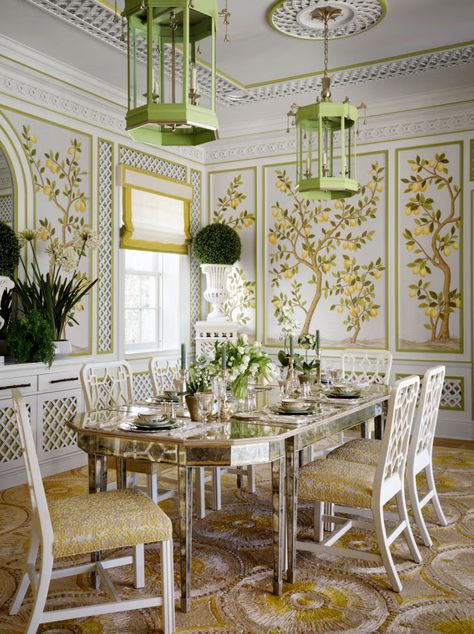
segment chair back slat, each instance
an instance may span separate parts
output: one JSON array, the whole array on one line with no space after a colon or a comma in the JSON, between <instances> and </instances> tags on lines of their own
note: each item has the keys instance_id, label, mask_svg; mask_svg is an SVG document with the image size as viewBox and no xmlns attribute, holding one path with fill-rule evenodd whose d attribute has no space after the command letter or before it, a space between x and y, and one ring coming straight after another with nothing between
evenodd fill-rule
<instances>
[{"instance_id":1,"label":"chair back slat","mask_svg":"<svg viewBox=\"0 0 474 634\"><path fill-rule=\"evenodd\" d=\"M437 420L445 376L445 366L438 366L427 369L423 377L421 394L416 414L412 437L410 443L409 458L412 459L426 450L430 456L435 434Z\"/></svg>"},{"instance_id":2,"label":"chair back slat","mask_svg":"<svg viewBox=\"0 0 474 634\"><path fill-rule=\"evenodd\" d=\"M341 356L341 365L344 378L348 380L361 381L367 381L371 383L383 384L388 385L392 363L392 354L387 350L370 350L349 348L342 351Z\"/></svg>"},{"instance_id":3,"label":"chair back slat","mask_svg":"<svg viewBox=\"0 0 474 634\"><path fill-rule=\"evenodd\" d=\"M86 364L81 368L80 375L86 410L88 411L114 408L130 404L133 400L134 396L133 391L133 377L130 365L124 360L99 363Z\"/></svg>"},{"instance_id":4,"label":"chair back slat","mask_svg":"<svg viewBox=\"0 0 474 634\"><path fill-rule=\"evenodd\" d=\"M411 376L398 381L395 385L391 394L388 407L387 419L380 457L377 468L376 481L383 487L384 482L398 476L399 484L403 484L410 436L412 429L414 416L420 381L419 376Z\"/></svg>"},{"instance_id":5,"label":"chair back slat","mask_svg":"<svg viewBox=\"0 0 474 634\"><path fill-rule=\"evenodd\" d=\"M52 548L53 540L53 531L44 487L35 445L30 423L30 419L25 401L19 390L15 388L12 391L13 406L19 433L20 442L23 454L32 509L32 530L37 532L44 552Z\"/></svg>"},{"instance_id":6,"label":"chair back slat","mask_svg":"<svg viewBox=\"0 0 474 634\"><path fill-rule=\"evenodd\" d=\"M164 390L172 390L175 386L174 381L178 376L179 371L178 364L171 364L168 360L165 365L162 365L162 359L159 357L152 357L149 362L149 369L154 396L159 396L163 394Z\"/></svg>"}]
</instances>

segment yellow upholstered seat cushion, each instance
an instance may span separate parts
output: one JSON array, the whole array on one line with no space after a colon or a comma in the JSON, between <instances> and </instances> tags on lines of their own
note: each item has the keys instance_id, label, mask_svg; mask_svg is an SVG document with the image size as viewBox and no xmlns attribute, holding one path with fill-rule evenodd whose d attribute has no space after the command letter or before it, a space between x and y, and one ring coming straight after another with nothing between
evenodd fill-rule
<instances>
[{"instance_id":1,"label":"yellow upholstered seat cushion","mask_svg":"<svg viewBox=\"0 0 474 634\"><path fill-rule=\"evenodd\" d=\"M140 493L132 490L114 490L116 491L76 495L65 498L50 500L48 504L54 533L53 553L55 557L61 557L161 541L172 538L172 525L170 519L151 499Z\"/></svg>"},{"instance_id":2,"label":"yellow upholstered seat cushion","mask_svg":"<svg viewBox=\"0 0 474 634\"><path fill-rule=\"evenodd\" d=\"M346 506L371 508L373 485L376 467L344 461L321 459L306 465L299 470L299 491L298 496L301 501L324 501Z\"/></svg>"},{"instance_id":3,"label":"yellow upholstered seat cushion","mask_svg":"<svg viewBox=\"0 0 474 634\"><path fill-rule=\"evenodd\" d=\"M349 441L338 447L326 455L329 459L346 460L353 462L375 466L377 465L379 459L382 442L381 440L373 439L364 439L360 438Z\"/></svg>"}]
</instances>

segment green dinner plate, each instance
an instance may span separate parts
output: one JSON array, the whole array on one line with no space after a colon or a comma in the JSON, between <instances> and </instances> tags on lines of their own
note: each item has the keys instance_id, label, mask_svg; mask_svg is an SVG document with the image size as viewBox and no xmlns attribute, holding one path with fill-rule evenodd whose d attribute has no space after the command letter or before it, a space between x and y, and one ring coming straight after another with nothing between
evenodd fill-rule
<instances>
[{"instance_id":1,"label":"green dinner plate","mask_svg":"<svg viewBox=\"0 0 474 634\"><path fill-rule=\"evenodd\" d=\"M308 409L300 410L302 409L296 410L291 410L276 406L270 408L272 412L282 415L310 415L315 413L315 407L309 407Z\"/></svg>"},{"instance_id":2,"label":"green dinner plate","mask_svg":"<svg viewBox=\"0 0 474 634\"><path fill-rule=\"evenodd\" d=\"M360 397L362 393L358 392L357 392L335 393L329 392L325 395L330 398L339 399L355 399Z\"/></svg>"}]
</instances>

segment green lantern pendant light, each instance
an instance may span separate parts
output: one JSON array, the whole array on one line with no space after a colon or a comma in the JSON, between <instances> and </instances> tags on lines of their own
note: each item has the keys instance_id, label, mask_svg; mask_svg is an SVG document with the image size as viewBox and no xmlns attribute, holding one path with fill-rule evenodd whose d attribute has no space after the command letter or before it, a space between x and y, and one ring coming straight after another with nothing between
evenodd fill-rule
<instances>
[{"instance_id":1,"label":"green lantern pendant light","mask_svg":"<svg viewBox=\"0 0 474 634\"><path fill-rule=\"evenodd\" d=\"M128 23L128 110L126 118L126 125L130 135L136 140L159 146L191 146L215 140L218 136L218 122L216 112L216 32L218 15L217 0L125 0L124 14ZM206 39L209 43L210 59L207 72L195 61L198 48Z\"/></svg>"},{"instance_id":2,"label":"green lantern pendant light","mask_svg":"<svg viewBox=\"0 0 474 634\"><path fill-rule=\"evenodd\" d=\"M322 21L324 26L324 71L321 94L316 103L301 107L293 104L288 114L289 124L291 119L296 126L297 138L297 169L298 197L310 200L327 200L350 197L359 190L356 174L356 135L357 107L350 105L348 97L341 103L331 101L330 78L327 73L328 61L328 23L341 15L341 9L327 6L313 10L312 17ZM334 152L337 144L339 153Z\"/></svg>"}]
</instances>

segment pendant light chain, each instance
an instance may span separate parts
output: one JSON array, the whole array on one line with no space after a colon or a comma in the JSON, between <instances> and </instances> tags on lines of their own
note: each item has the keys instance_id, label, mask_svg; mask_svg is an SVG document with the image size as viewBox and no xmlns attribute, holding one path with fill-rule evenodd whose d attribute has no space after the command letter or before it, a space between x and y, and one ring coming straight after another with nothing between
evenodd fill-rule
<instances>
[{"instance_id":1,"label":"pendant light chain","mask_svg":"<svg viewBox=\"0 0 474 634\"><path fill-rule=\"evenodd\" d=\"M328 75L328 48L329 32L329 28L328 23L329 17L326 12L324 15L324 75L322 76L327 77Z\"/></svg>"}]
</instances>

